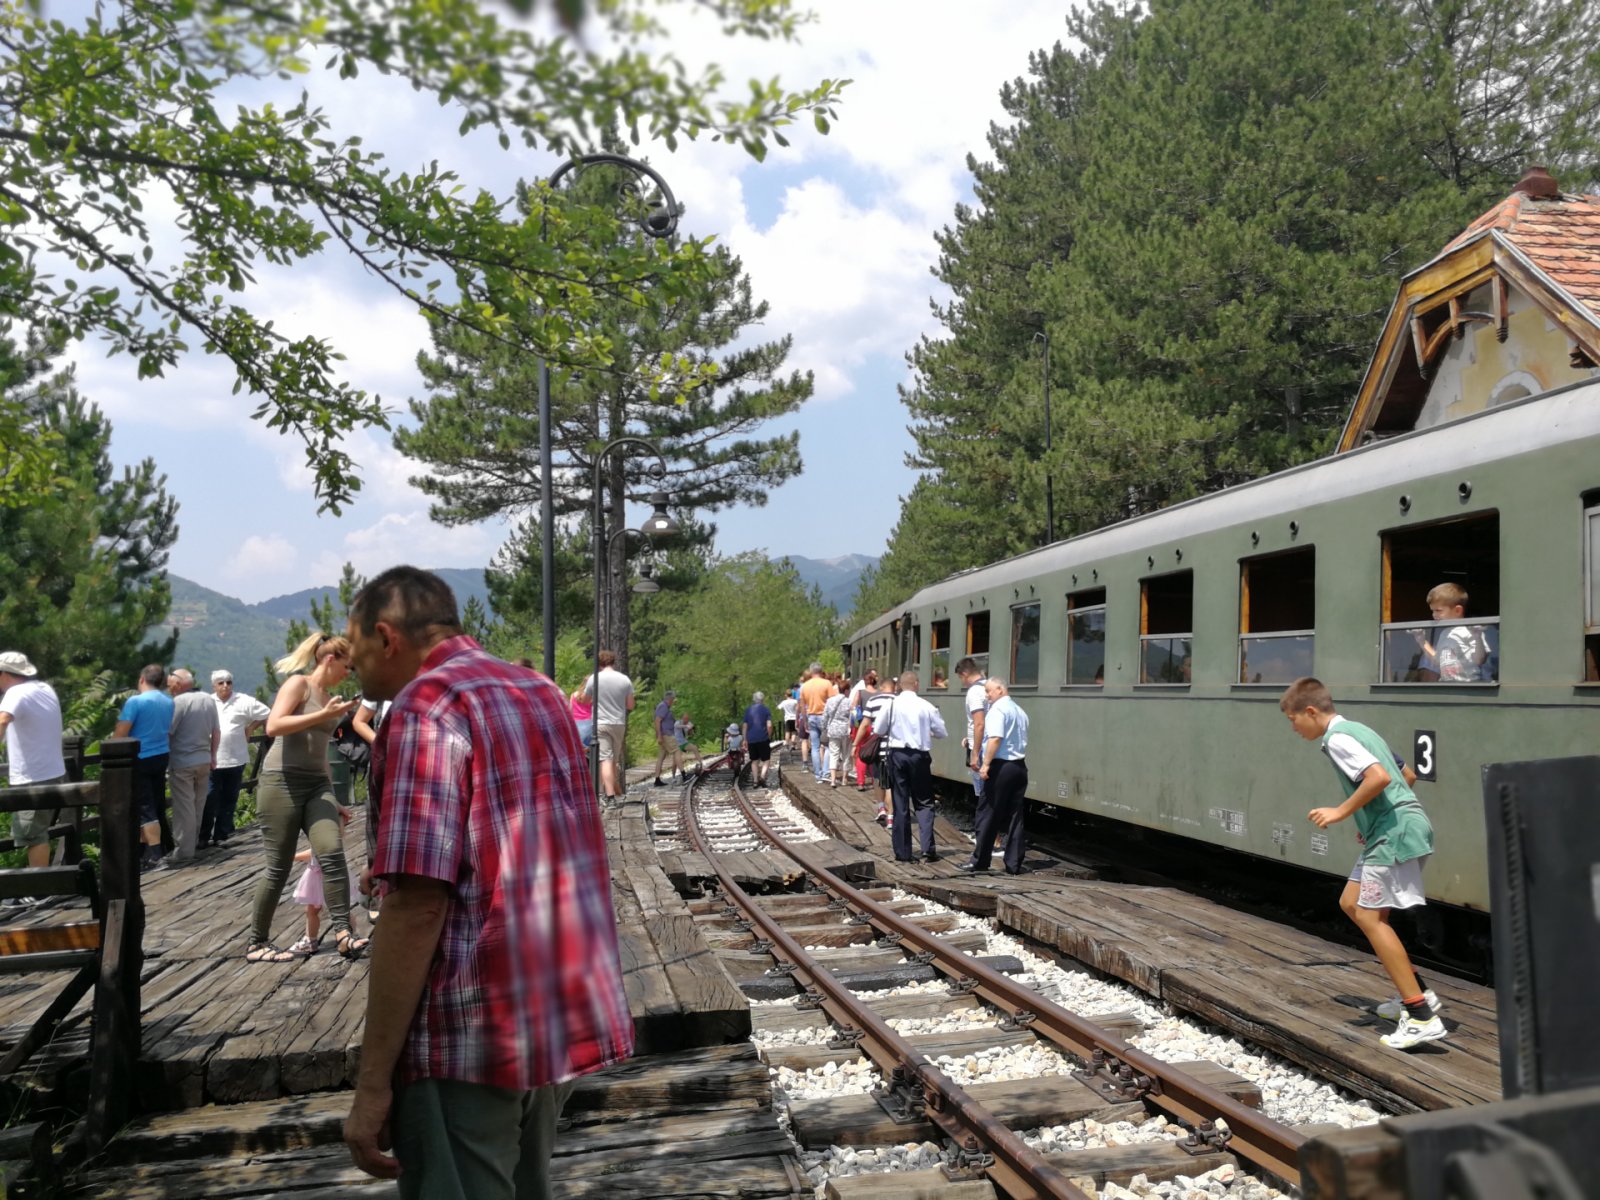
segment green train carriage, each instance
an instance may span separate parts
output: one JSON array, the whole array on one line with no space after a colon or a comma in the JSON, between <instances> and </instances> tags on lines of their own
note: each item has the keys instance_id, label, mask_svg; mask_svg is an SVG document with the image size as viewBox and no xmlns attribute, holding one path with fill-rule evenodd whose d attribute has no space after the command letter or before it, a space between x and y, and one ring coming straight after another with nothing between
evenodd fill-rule
<instances>
[{"instance_id":1,"label":"green train carriage","mask_svg":"<svg viewBox=\"0 0 1600 1200\"><path fill-rule=\"evenodd\" d=\"M1595 379L1600 322L1520 252L1517 222L1535 212L1600 216L1600 200L1519 195L1510 221L1479 224L1404 283L1335 456L939 581L850 637L851 664L914 668L953 732L933 749L936 775L963 784L961 687L934 685L966 653L1010 680L1013 695L1031 715L1029 798L1330 874L1347 872L1358 852L1350 823L1318 831L1305 816L1337 790L1322 754L1293 735L1276 703L1285 683L1308 673L1327 681L1342 711L1377 728L1423 777L1417 788L1439 834L1425 878L1431 900L1478 911L1489 903L1479 770L1487 762L1595 753L1600 739L1600 381ZM1439 679L1434 644L1464 624L1483 657L1472 678ZM1465 620L1432 623L1427 590L1448 580L1470 594Z\"/></svg>"}]
</instances>

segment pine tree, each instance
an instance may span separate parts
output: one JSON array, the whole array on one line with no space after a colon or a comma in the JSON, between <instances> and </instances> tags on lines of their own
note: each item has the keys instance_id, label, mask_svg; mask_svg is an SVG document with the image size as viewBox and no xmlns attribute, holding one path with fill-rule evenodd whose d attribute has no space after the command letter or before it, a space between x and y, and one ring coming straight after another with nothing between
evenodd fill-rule
<instances>
[{"instance_id":1,"label":"pine tree","mask_svg":"<svg viewBox=\"0 0 1600 1200\"><path fill-rule=\"evenodd\" d=\"M1597 7L1593 0L1417 0L1400 6L1325 0L1274 6L1251 0L1159 0L1146 11L1101 3L1077 14L1069 26L1083 49L1042 52L1002 95L1013 124L990 130L990 162L972 162L978 201L941 234L938 272L955 297L936 311L946 331L912 351L913 385L904 392L926 484L907 503L886 559L859 599L881 609L935 577L1041 544L1045 531L1045 481L1053 482L1059 538L1301 462L1324 452L1342 421L1401 273L1432 256L1469 221L1506 193L1529 160L1548 160L1572 189L1594 180L1600 132L1600 65L1593 60ZM1043 337L1048 336L1052 453L1045 453ZM964 538L944 517L956 510L990 535Z\"/></svg>"},{"instance_id":2,"label":"pine tree","mask_svg":"<svg viewBox=\"0 0 1600 1200\"><path fill-rule=\"evenodd\" d=\"M164 568L178 532L176 503L164 491L165 478L149 459L116 475L109 454L111 423L76 390L72 368L51 370L63 340L35 331L23 346L0 336L0 409L16 415L21 425L50 439L52 485L32 495L27 505L0 509L0 625L44 674L69 692L85 687L101 670L111 671L115 679L130 683L144 663L169 661L177 646L177 632L151 639L152 628L166 617L171 598Z\"/></svg>"},{"instance_id":3,"label":"pine tree","mask_svg":"<svg viewBox=\"0 0 1600 1200\"><path fill-rule=\"evenodd\" d=\"M666 459L666 476L658 482L646 472L654 459L634 451L613 453L602 466L601 485L608 534L618 530L629 505L660 489L686 521L683 539L689 547L708 544L716 528L703 518L733 504L765 504L767 492L801 471L797 432L760 437L763 424L797 410L813 390L810 373L782 373L792 339L751 344L740 339L767 316L737 258L721 247L709 252L701 286L674 296L608 300L592 333L606 343L612 364L606 370L553 368L551 387L556 478L552 490L557 518L566 530L557 549L556 576L561 623L588 622L593 551L590 541L594 458L607 443L627 435L653 443ZM494 603L501 618L538 612L537 514L544 492L538 461L538 363L527 355L459 326L435 325L432 352L418 355L429 397L410 402L416 428L396 430L395 447L428 469L411 481L434 498L430 515L446 524L470 523L501 515L521 519L495 566ZM601 639L628 665L630 558L637 550L618 539L611 548L610 615ZM674 361L682 373L714 377L677 404L661 396L651 379L662 360ZM585 203L604 208L606 193L620 186L613 173L579 179Z\"/></svg>"}]
</instances>

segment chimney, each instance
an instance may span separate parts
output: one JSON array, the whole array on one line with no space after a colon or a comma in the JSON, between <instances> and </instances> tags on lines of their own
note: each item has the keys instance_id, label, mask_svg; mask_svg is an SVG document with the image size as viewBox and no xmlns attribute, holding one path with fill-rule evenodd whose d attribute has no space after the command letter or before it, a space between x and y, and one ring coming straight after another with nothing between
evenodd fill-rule
<instances>
[{"instance_id":1,"label":"chimney","mask_svg":"<svg viewBox=\"0 0 1600 1200\"><path fill-rule=\"evenodd\" d=\"M1513 190L1536 200L1555 200L1561 198L1557 182L1545 165L1531 165Z\"/></svg>"}]
</instances>

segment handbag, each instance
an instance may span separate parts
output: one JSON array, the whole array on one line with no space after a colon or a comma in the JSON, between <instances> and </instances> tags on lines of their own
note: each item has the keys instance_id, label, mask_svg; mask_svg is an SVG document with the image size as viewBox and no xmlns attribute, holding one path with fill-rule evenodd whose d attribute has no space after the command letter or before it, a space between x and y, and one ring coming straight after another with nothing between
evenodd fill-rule
<instances>
[{"instance_id":1,"label":"handbag","mask_svg":"<svg viewBox=\"0 0 1600 1200\"><path fill-rule=\"evenodd\" d=\"M886 735L878 733L875 722L873 729L861 742L857 751L857 758L863 762L875 761L881 756L886 739ZM886 723L886 728L892 725L892 714L895 700L892 700L889 712L889 719Z\"/></svg>"}]
</instances>

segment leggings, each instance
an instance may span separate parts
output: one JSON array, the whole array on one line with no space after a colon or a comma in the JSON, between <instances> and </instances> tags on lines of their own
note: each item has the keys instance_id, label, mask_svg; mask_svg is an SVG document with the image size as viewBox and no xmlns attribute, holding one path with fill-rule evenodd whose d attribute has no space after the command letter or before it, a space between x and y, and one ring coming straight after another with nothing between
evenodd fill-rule
<instances>
[{"instance_id":1,"label":"leggings","mask_svg":"<svg viewBox=\"0 0 1600 1200\"><path fill-rule=\"evenodd\" d=\"M324 896L334 934L349 929L349 872L342 846L342 828L329 776L264 770L260 775L257 791L257 816L267 868L256 889L251 926L251 943L269 941L272 920L283 892L301 832L306 834L323 876Z\"/></svg>"}]
</instances>

